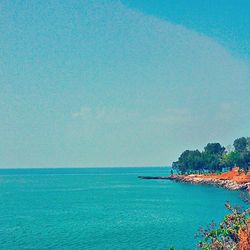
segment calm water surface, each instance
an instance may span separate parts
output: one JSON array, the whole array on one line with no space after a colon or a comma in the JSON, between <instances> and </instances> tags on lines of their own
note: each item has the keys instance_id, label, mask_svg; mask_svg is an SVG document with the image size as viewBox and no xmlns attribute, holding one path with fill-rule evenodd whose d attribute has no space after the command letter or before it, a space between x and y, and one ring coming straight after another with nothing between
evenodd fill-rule
<instances>
[{"instance_id":1,"label":"calm water surface","mask_svg":"<svg viewBox=\"0 0 250 250\"><path fill-rule=\"evenodd\" d=\"M207 225L211 220L220 221L227 212L223 205L227 200L235 204L242 204L238 193L215 187L176 183L170 181L142 180L138 179L137 175L166 175L170 171L166 168L100 168L98 169L46 169L0 170L0 249L99 249L106 250L129 249L168 249L172 244L178 249L195 249L195 242L194 235L200 225Z\"/></svg>"}]
</instances>

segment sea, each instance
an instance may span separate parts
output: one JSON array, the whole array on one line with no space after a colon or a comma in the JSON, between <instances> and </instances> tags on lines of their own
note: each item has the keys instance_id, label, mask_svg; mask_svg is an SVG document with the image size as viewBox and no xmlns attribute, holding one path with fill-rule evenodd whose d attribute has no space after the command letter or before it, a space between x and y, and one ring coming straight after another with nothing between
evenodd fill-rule
<instances>
[{"instance_id":1,"label":"sea","mask_svg":"<svg viewBox=\"0 0 250 250\"><path fill-rule=\"evenodd\" d=\"M228 201L235 205L245 206L238 191L232 191L212 186L178 183L167 180L143 180L136 177L141 175L150 176L164 176L170 174L170 168L164 167L136 168L62 168L40 169L0 169L0 249L69 249L104 250L134 250L147 249L158 250L168 249L173 246L177 249L194 249L199 240L195 236L201 226L205 227L213 221L219 223L228 212L223 204Z\"/></svg>"}]
</instances>

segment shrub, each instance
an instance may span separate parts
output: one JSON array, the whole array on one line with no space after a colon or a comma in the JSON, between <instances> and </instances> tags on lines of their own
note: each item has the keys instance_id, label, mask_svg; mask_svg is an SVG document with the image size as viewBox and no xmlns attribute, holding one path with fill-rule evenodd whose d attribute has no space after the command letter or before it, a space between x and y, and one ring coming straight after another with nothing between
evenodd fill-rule
<instances>
[{"instance_id":1,"label":"shrub","mask_svg":"<svg viewBox=\"0 0 250 250\"><path fill-rule=\"evenodd\" d=\"M223 221L222 221L217 229L216 226L213 222L207 229L201 228L198 234L198 237L202 237L202 241L198 245L198 249L209 250L250 250L250 209L246 209L245 211L241 211L241 209L236 207L232 207L229 203L226 203L226 207L231 213L225 217Z\"/></svg>"}]
</instances>

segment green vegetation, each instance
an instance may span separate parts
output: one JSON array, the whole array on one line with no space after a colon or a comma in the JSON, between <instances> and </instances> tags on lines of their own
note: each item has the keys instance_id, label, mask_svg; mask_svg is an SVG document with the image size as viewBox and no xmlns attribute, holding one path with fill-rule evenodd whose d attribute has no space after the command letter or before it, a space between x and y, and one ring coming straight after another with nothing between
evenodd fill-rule
<instances>
[{"instance_id":1,"label":"green vegetation","mask_svg":"<svg viewBox=\"0 0 250 250\"><path fill-rule=\"evenodd\" d=\"M250 215L250 209L244 210L246 211L241 211L241 209L233 207L227 202L226 207L231 213L225 217L223 221L220 224L218 228L216 228L216 224L212 223L209 228L205 229L201 228L197 237L201 237L202 239L198 245L198 248L205 250L223 250L227 249L234 250L232 249L239 250L245 250L249 249L250 245L250 223L249 219Z\"/></svg>"},{"instance_id":2,"label":"green vegetation","mask_svg":"<svg viewBox=\"0 0 250 250\"><path fill-rule=\"evenodd\" d=\"M250 167L250 137L242 137L235 140L233 144L234 149L233 150L228 146L228 150L219 143L209 143L205 146L203 151L201 152L198 150L186 150L182 153L177 161L173 162L172 166L177 172L182 174L199 173L209 172L210 173L220 172L224 169L232 169L235 165L244 171L247 172Z\"/></svg>"},{"instance_id":3,"label":"green vegetation","mask_svg":"<svg viewBox=\"0 0 250 250\"><path fill-rule=\"evenodd\" d=\"M230 214L226 215L223 220L218 226L213 222L206 228L201 227L199 231L196 235L196 238L200 239L196 249L209 250L248 250L250 246L250 208L243 210L239 207L233 207L228 203L224 204L230 212ZM169 250L176 250L172 245ZM249 197L247 197L246 202L249 203L250 201Z\"/></svg>"}]
</instances>

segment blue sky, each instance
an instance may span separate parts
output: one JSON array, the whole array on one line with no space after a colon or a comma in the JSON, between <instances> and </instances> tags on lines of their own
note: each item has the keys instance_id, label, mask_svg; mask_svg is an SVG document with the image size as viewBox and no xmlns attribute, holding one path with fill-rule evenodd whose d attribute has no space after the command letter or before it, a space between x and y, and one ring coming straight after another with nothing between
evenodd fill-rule
<instances>
[{"instance_id":1,"label":"blue sky","mask_svg":"<svg viewBox=\"0 0 250 250\"><path fill-rule=\"evenodd\" d=\"M243 57L250 57L250 33L248 32L250 25L250 14L249 16L250 2L247 0L242 0L238 1L234 0L203 0L205 1L197 0L176 0L178 1L170 0L149 0L145 1L141 0L127 0L122 2L129 7L145 13L149 15L153 15L176 24L179 24L211 37L227 47L230 51Z\"/></svg>"},{"instance_id":2,"label":"blue sky","mask_svg":"<svg viewBox=\"0 0 250 250\"><path fill-rule=\"evenodd\" d=\"M72 167L169 165L185 149L201 149L208 141L218 141L225 145L232 143L234 138L249 135L250 125L250 88L249 43L250 15L246 12L250 4L246 1L75 1L1 1L0 21L0 88L0 114L2 118L0 125L0 167Z\"/></svg>"}]
</instances>

